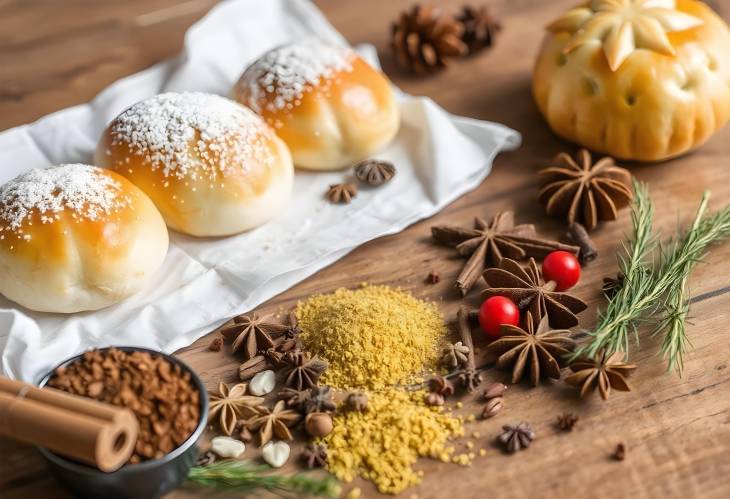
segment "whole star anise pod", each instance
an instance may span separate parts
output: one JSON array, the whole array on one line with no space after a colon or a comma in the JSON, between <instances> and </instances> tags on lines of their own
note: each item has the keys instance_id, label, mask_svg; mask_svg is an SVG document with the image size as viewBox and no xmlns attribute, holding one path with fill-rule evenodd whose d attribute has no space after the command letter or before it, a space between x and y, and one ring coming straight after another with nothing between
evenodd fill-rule
<instances>
[{"instance_id":1,"label":"whole star anise pod","mask_svg":"<svg viewBox=\"0 0 730 499\"><path fill-rule=\"evenodd\" d=\"M513 260L505 258L502 262L501 268L489 268L484 273L484 278L489 287L482 291L482 298L486 299L495 296L505 296L513 300L520 310L528 310L535 321L547 316L552 327L564 329L574 327L579 323L576 314L586 309L587 305L580 299L564 292L555 292L555 282L550 280L547 284L541 279L540 272L534 259L530 258L527 268L523 268L520 264Z\"/></svg>"},{"instance_id":2,"label":"whole star anise pod","mask_svg":"<svg viewBox=\"0 0 730 499\"><path fill-rule=\"evenodd\" d=\"M572 362L569 367L574 373L565 378L565 382L573 386L581 387L580 392L581 398L598 389L602 399L607 400L612 389L620 391L631 391L626 379L637 367L634 365L623 362L623 353L617 352L609 356L604 353L598 354L597 359L582 359Z\"/></svg>"},{"instance_id":3,"label":"whole star anise pod","mask_svg":"<svg viewBox=\"0 0 730 499\"><path fill-rule=\"evenodd\" d=\"M536 257L543 257L555 250L562 250L578 254L579 248L546 239L539 239L532 224L515 225L513 211L497 212L490 222L479 217L475 217L474 230L453 226L435 226L431 228L433 239L442 244L455 247L459 254L468 258L456 281L456 287L466 296L486 267L499 266L504 258L521 259L531 256Z\"/></svg>"},{"instance_id":4,"label":"whole star anise pod","mask_svg":"<svg viewBox=\"0 0 730 499\"><path fill-rule=\"evenodd\" d=\"M480 372L474 368L467 367L457 372L456 379L458 384L468 391L470 393L474 392L483 379Z\"/></svg>"},{"instance_id":5,"label":"whole star anise pod","mask_svg":"<svg viewBox=\"0 0 730 499\"><path fill-rule=\"evenodd\" d=\"M264 408L260 414L250 419L247 426L252 430L259 431L261 447L268 442L275 436L281 440L292 440L293 438L289 428L295 424L300 420L301 416L295 411L285 408L285 401L279 400L272 409Z\"/></svg>"},{"instance_id":6,"label":"whole star anise pod","mask_svg":"<svg viewBox=\"0 0 730 499\"><path fill-rule=\"evenodd\" d=\"M320 376L327 369L327 362L316 357L312 357L309 353L300 351L291 351L286 354L282 360L281 364L282 368L281 372L285 379L285 386L301 390L315 386Z\"/></svg>"},{"instance_id":7,"label":"whole star anise pod","mask_svg":"<svg viewBox=\"0 0 730 499\"><path fill-rule=\"evenodd\" d=\"M468 362L468 355L471 349L460 341L452 344L449 344L442 349L441 363L445 366L453 369Z\"/></svg>"},{"instance_id":8,"label":"whole star anise pod","mask_svg":"<svg viewBox=\"0 0 730 499\"><path fill-rule=\"evenodd\" d=\"M256 313L249 315L243 315L233 318L234 324L222 329L221 333L226 340L232 343L232 348L234 352L243 352L245 359L250 359L256 356L259 351L263 352L270 348L274 347L274 339L284 334L288 328L286 325L267 321L263 318L259 317Z\"/></svg>"},{"instance_id":9,"label":"whole star anise pod","mask_svg":"<svg viewBox=\"0 0 730 499\"><path fill-rule=\"evenodd\" d=\"M503 425L503 433L498 437L498 441L503 447L506 452L514 453L528 448L536 436L531 426L527 422L522 422L517 425Z\"/></svg>"},{"instance_id":10,"label":"whole star anise pod","mask_svg":"<svg viewBox=\"0 0 730 499\"><path fill-rule=\"evenodd\" d=\"M208 419L210 421L218 417L220 429L227 435L231 435L235 428L239 418L257 415L262 408L264 398L246 395L247 389L247 385L242 382L231 387L221 382L218 387L218 393L209 393L210 403L210 407Z\"/></svg>"},{"instance_id":11,"label":"whole star anise pod","mask_svg":"<svg viewBox=\"0 0 730 499\"><path fill-rule=\"evenodd\" d=\"M319 467L321 468L326 466L328 457L327 448L325 444L315 444L310 442L305 446L300 455L301 460L306 464L307 468L311 469Z\"/></svg>"},{"instance_id":12,"label":"whole star anise pod","mask_svg":"<svg viewBox=\"0 0 730 499\"><path fill-rule=\"evenodd\" d=\"M353 198L357 195L357 186L353 183L339 183L330 185L326 195L327 199L331 202L337 204L349 204Z\"/></svg>"},{"instance_id":13,"label":"whole star anise pod","mask_svg":"<svg viewBox=\"0 0 730 499\"><path fill-rule=\"evenodd\" d=\"M410 10L402 12L397 21L392 24L391 35L391 46L400 65L419 74L432 72L445 68L453 58L464 55L467 51L467 47L461 40L463 26L450 15L444 12L440 8L430 5L423 6L416 4Z\"/></svg>"},{"instance_id":14,"label":"whole star anise pod","mask_svg":"<svg viewBox=\"0 0 730 499\"><path fill-rule=\"evenodd\" d=\"M374 159L367 159L355 164L354 169L355 177L362 182L374 186L378 186L391 180L395 174L395 168L393 164L387 161Z\"/></svg>"},{"instance_id":15,"label":"whole star anise pod","mask_svg":"<svg viewBox=\"0 0 730 499\"><path fill-rule=\"evenodd\" d=\"M497 367L504 369L511 366L513 372L511 382L515 383L522 379L527 368L532 384L537 386L541 377L560 378L560 369L564 356L572 352L577 343L570 336L570 330L550 330L547 315L542 318L536 328L531 313L527 311L524 329L510 325L502 325L502 336L487 347L487 352L498 355Z\"/></svg>"},{"instance_id":16,"label":"whole star anise pod","mask_svg":"<svg viewBox=\"0 0 730 499\"><path fill-rule=\"evenodd\" d=\"M556 165L547 167L538 172L542 186L539 193L539 200L546 205L547 214L558 216L567 216L568 223L581 222L589 232L595 228L600 220L615 220L619 209L628 205L633 197L631 182L632 177L630 171L615 165L613 158L605 157L593 164L590 153L584 148L577 153L577 162L566 153L561 153L555 158Z\"/></svg>"},{"instance_id":17,"label":"whole star anise pod","mask_svg":"<svg viewBox=\"0 0 730 499\"><path fill-rule=\"evenodd\" d=\"M305 400L302 406L302 410L306 415L314 412L319 412L323 413L332 412L336 409L336 406L332 399L331 387L327 386L313 386L309 391L309 396L307 400Z\"/></svg>"},{"instance_id":18,"label":"whole star anise pod","mask_svg":"<svg viewBox=\"0 0 730 499\"><path fill-rule=\"evenodd\" d=\"M469 53L473 53L484 48L490 47L494 44L497 34L501 29L501 24L491 12L489 8L485 5L477 7L467 5L463 7L461 13L456 19L463 24L464 29L461 38L468 48Z\"/></svg>"}]
</instances>

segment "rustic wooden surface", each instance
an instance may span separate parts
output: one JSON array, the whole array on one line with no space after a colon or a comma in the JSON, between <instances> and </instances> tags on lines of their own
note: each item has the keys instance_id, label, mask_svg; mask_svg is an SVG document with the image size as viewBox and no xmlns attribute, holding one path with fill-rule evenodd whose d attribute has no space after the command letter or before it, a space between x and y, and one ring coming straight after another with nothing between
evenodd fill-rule
<instances>
[{"instance_id":1,"label":"rustic wooden surface","mask_svg":"<svg viewBox=\"0 0 730 499\"><path fill-rule=\"evenodd\" d=\"M528 497L730 497L730 382L727 335L730 316L730 243L716 248L692 276L691 286L694 297L689 332L694 347L687 359L684 378L668 375L656 357L657 343L646 337L632 358L640 365L631 381L634 392L612 396L606 404L597 399L580 401L573 390L560 382L533 389L521 384L508 390L506 410L494 419L467 425L468 434L477 430L482 436L471 440L488 451L468 468L424 460L417 467L425 472L424 483L405 492L402 497ZM464 60L438 76L417 79L398 70L388 51L388 24L409 0L348 1L322 0L317 2L332 22L353 43L368 42L377 45L385 70L397 85L411 93L429 96L451 112L504 123L522 132L524 144L518 151L499 156L487 181L433 218L415 225L400 234L374 241L259 308L264 312L276 312L313 293L326 292L365 281L405 287L418 296L439 300L445 316L451 320L460 301L450 286L461 265L449 249L435 246L429 240L429 226L434 223L467 224L474 215L489 215L500 209L515 209L519 221L536 223L546 234L556 236L562 231L560 222L546 219L536 201L535 169L559 151L576 148L557 139L542 121L530 95L530 70L545 24L576 0L495 0L505 24L496 49ZM57 109L86 101L114 80L142 69L179 51L184 31L214 5L214 0L124 0L0 0L0 130L29 122ZM730 126L726 128L699 151L677 160L655 165L633 165L635 174L650 185L657 212L657 225L669 233L680 222L688 221L705 187L713 189L712 207L730 202ZM68 497L51 478L39 456L31 448L0 439L0 498ZM600 298L601 277L616 272L615 253L629 224L626 211L619 222L603 226L596 234L601 256L586 269L576 292L592 306L582 317L584 327L591 327ZM228 354L207 352L205 337L180 353L212 385L221 377L233 380L237 362ZM514 456L502 456L491 444L503 423L531 421L539 436L530 451ZM566 410L577 413L581 418L573 433L559 434L554 427L555 417ZM618 442L625 442L629 449L626 462L613 462L609 456ZM445 277L439 285L426 285L423 280L432 268ZM201 489L183 488L168 498L200 497ZM730 0L710 2L726 19L730 18ZM464 397L463 415L477 411L476 397ZM371 485L357 482L365 497L377 495ZM506 374L487 370L486 379L505 380ZM442 3L455 10L463 3L456 0ZM476 306L476 292L466 301Z\"/></svg>"}]
</instances>

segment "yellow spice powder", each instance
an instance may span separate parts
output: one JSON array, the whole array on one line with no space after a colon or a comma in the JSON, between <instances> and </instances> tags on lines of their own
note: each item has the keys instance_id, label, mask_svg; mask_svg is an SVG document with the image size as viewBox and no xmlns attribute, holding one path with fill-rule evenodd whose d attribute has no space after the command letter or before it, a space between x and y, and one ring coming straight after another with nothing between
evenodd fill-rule
<instances>
[{"instance_id":1,"label":"yellow spice powder","mask_svg":"<svg viewBox=\"0 0 730 499\"><path fill-rule=\"evenodd\" d=\"M372 481L380 492L394 494L421 482L421 475L412 469L419 457L429 457L448 460L454 449L445 446L450 438L463 436L462 420L444 412L442 408L425 406L423 391L409 392L391 388L370 394L366 412L340 412L335 415L333 431L321 440L328 446L328 469L341 480L348 482L359 476Z\"/></svg>"},{"instance_id":2,"label":"yellow spice powder","mask_svg":"<svg viewBox=\"0 0 730 499\"><path fill-rule=\"evenodd\" d=\"M363 388L378 389L401 382L410 382L426 368L434 366L438 358L439 344L446 332L442 315L434 304L417 299L407 292L386 286L365 285L357 290L340 289L331 294L313 296L299 303L296 312L302 332L300 336L307 350L328 361L329 365L322 378L322 382L341 389Z\"/></svg>"}]
</instances>

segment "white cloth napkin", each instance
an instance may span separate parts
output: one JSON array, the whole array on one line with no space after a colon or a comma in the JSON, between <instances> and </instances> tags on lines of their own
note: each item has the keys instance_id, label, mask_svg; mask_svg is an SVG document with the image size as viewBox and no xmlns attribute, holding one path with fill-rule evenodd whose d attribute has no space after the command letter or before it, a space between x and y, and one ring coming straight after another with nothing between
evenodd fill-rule
<instances>
[{"instance_id":1,"label":"white cloth napkin","mask_svg":"<svg viewBox=\"0 0 730 499\"><path fill-rule=\"evenodd\" d=\"M112 345L136 345L170 352L187 345L237 314L245 312L340 258L359 245L380 236L396 233L413 223L434 214L461 195L477 186L489 173L494 156L502 150L518 147L521 138L517 132L498 124L449 115L428 98L401 95L402 125L395 141L377 156L391 161L398 167L395 178L380 189L363 189L350 205L330 205L322 196L329 184L343 180L347 173L317 173L297 172L293 199L285 214L264 226L246 234L220 239L199 239L171 233L171 247L163 268L147 289L117 305L99 311L69 315L34 313L0 297L0 367L5 374L32 382L63 359L92 347ZM63 163L90 162L95 145L105 125L130 104L164 91L197 90L227 95L243 69L269 48L312 35L336 43L346 43L313 4L305 0L231 0L220 4L187 32L182 55L112 84L91 102L54 113L34 123L0 133L0 184L29 169ZM378 57L372 47L362 47L361 52L375 65Z\"/></svg>"}]
</instances>

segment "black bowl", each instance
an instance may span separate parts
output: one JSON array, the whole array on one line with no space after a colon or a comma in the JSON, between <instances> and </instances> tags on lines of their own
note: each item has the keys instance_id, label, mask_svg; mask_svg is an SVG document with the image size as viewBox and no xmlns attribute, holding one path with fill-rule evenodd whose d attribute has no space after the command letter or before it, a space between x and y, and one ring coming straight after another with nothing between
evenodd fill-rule
<instances>
[{"instance_id":1,"label":"black bowl","mask_svg":"<svg viewBox=\"0 0 730 499\"><path fill-rule=\"evenodd\" d=\"M56 454L45 448L37 448L47 461L54 476L76 496L82 498L129 499L150 499L159 497L181 485L185 480L198 455L197 444L205 429L208 416L208 401L206 389L198 375L186 364L177 358L150 349L133 347L113 347L126 352L140 351L162 356L170 362L179 365L185 371L191 373L191 380L200 393L200 421L191 436L180 446L162 458L124 466L113 472L107 473ZM61 363L44 377L39 384L40 388L46 385L56 368L66 366L80 358L84 354L80 354Z\"/></svg>"}]
</instances>

